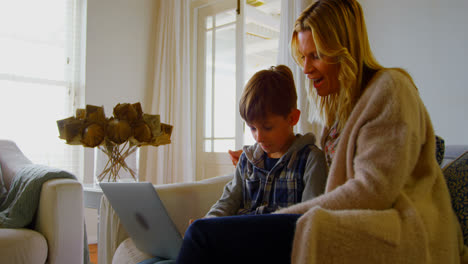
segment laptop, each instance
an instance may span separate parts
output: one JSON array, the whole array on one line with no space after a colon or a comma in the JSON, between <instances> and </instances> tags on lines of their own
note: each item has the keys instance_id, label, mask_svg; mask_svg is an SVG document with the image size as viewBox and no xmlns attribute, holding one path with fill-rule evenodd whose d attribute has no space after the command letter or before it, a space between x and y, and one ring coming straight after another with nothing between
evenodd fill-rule
<instances>
[{"instance_id":1,"label":"laptop","mask_svg":"<svg viewBox=\"0 0 468 264\"><path fill-rule=\"evenodd\" d=\"M104 194L119 217L122 224L138 249L150 255L175 260L177 257L182 244L183 238L169 215L153 185L149 182L118 183L112 182L101 182L100 186Z\"/></svg>"}]
</instances>

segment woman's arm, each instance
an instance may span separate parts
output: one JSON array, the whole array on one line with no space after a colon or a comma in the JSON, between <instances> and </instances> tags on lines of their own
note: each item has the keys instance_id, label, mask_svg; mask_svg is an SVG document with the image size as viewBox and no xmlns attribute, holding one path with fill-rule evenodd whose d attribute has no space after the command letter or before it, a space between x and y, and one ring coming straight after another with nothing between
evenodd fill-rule
<instances>
[{"instance_id":1,"label":"woman's arm","mask_svg":"<svg viewBox=\"0 0 468 264\"><path fill-rule=\"evenodd\" d=\"M331 167L327 184L327 193L312 200L280 210L279 213L298 213L303 214L311 208L317 206L330 209L386 209L392 206L403 190L404 185L411 184L410 178L413 174L419 158L421 149L426 142L427 130L431 128L428 115L416 89L408 79L392 70L373 82L374 87L368 87L356 105L340 136L340 141Z\"/></svg>"},{"instance_id":2,"label":"woman's arm","mask_svg":"<svg viewBox=\"0 0 468 264\"><path fill-rule=\"evenodd\" d=\"M243 151L242 148L241 150L231 151L233 150L228 150L228 152L230 156L230 158L234 166L236 166Z\"/></svg>"}]
</instances>

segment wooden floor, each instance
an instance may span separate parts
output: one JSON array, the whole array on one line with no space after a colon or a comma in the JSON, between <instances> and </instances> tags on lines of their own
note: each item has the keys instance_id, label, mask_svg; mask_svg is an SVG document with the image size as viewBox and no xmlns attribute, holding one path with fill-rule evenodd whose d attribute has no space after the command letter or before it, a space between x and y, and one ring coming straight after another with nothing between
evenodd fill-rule
<instances>
[{"instance_id":1,"label":"wooden floor","mask_svg":"<svg viewBox=\"0 0 468 264\"><path fill-rule=\"evenodd\" d=\"M89 250L90 260L91 264L97 264L98 260L97 262L97 244L90 244L89 246Z\"/></svg>"}]
</instances>

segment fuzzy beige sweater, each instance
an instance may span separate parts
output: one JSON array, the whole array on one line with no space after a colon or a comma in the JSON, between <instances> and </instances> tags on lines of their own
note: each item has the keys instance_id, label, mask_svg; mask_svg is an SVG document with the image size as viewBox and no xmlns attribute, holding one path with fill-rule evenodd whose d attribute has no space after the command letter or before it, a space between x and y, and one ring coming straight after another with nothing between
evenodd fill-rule
<instances>
[{"instance_id":1,"label":"fuzzy beige sweater","mask_svg":"<svg viewBox=\"0 0 468 264\"><path fill-rule=\"evenodd\" d=\"M341 134L334 159L331 166L325 193L316 198L279 211L278 213L298 213L303 215L298 221L293 245L292 260L293 264L332 263L460 263L461 256L466 254L467 250L463 243L460 227L451 206L449 193L441 170L435 159L435 136L429 115L416 89L408 77L396 70L381 70L371 80L352 112Z\"/></svg>"}]
</instances>

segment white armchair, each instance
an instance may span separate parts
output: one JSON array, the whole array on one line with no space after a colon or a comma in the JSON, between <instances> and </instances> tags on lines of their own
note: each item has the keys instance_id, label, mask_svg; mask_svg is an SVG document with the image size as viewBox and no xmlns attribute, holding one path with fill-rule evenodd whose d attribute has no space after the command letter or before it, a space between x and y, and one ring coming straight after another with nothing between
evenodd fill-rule
<instances>
[{"instance_id":1,"label":"white armchair","mask_svg":"<svg viewBox=\"0 0 468 264\"><path fill-rule=\"evenodd\" d=\"M42 186L36 217L32 224L31 228L0 228L0 263L48 263L52 264L67 263L83 263L84 245L83 191L81 183L72 179L54 179L45 182ZM6 140L0 140L0 164L5 186L8 190L15 175L22 167L32 163L20 150L14 142Z\"/></svg>"},{"instance_id":2,"label":"white armchair","mask_svg":"<svg viewBox=\"0 0 468 264\"><path fill-rule=\"evenodd\" d=\"M203 217L214 203L219 199L226 183L231 180L232 175L226 175L196 182L161 185L155 185L159 195L179 231L183 235L188 226L189 219L197 219ZM99 228L98 255L98 264L135 263L144 260L145 257L150 257L131 247L134 243L128 243L129 239L117 216L109 204L104 195L101 200Z\"/></svg>"}]
</instances>

